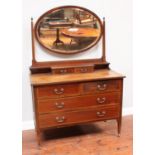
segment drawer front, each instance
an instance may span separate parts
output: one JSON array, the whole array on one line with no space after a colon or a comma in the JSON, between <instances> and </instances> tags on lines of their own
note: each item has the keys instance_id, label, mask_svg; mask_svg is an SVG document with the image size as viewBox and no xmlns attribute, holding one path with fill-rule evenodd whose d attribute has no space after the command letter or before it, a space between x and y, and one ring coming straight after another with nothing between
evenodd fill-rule
<instances>
[{"instance_id":1,"label":"drawer front","mask_svg":"<svg viewBox=\"0 0 155 155\"><path fill-rule=\"evenodd\" d=\"M63 112L48 114L39 115L39 127L41 128L45 128L64 125L71 124L81 123L85 122L101 120L117 118L119 115L119 106L113 106L111 107L99 107L87 110L83 110L75 112Z\"/></svg>"},{"instance_id":2,"label":"drawer front","mask_svg":"<svg viewBox=\"0 0 155 155\"><path fill-rule=\"evenodd\" d=\"M75 73L84 73L93 72L94 70L94 66L87 66L83 67L77 67L71 68L73 67L69 68L52 68L52 73L55 74L60 74Z\"/></svg>"},{"instance_id":3,"label":"drawer front","mask_svg":"<svg viewBox=\"0 0 155 155\"><path fill-rule=\"evenodd\" d=\"M52 73L55 74L61 74L74 73L74 68L61 68L59 69L52 69Z\"/></svg>"},{"instance_id":4,"label":"drawer front","mask_svg":"<svg viewBox=\"0 0 155 155\"><path fill-rule=\"evenodd\" d=\"M72 97L59 99L55 99L43 100L38 101L38 112L41 113L47 113L52 111L63 110L69 110L73 109L82 108L86 107L86 108L90 106L100 106L104 105L117 104L117 106L120 102L120 97L121 97L119 92L114 92L116 93L108 93L92 95L88 95L77 97Z\"/></svg>"},{"instance_id":5,"label":"drawer front","mask_svg":"<svg viewBox=\"0 0 155 155\"><path fill-rule=\"evenodd\" d=\"M37 97L38 99L45 98L55 98L68 96L72 96L80 94L80 85L78 84L61 84L59 85L54 85L46 86L42 86L35 88L37 89L36 93L37 91Z\"/></svg>"},{"instance_id":6,"label":"drawer front","mask_svg":"<svg viewBox=\"0 0 155 155\"><path fill-rule=\"evenodd\" d=\"M101 93L105 92L118 91L121 89L121 80L101 80L103 81L90 82L84 83L83 86L83 93L92 93L96 92Z\"/></svg>"},{"instance_id":7,"label":"drawer front","mask_svg":"<svg viewBox=\"0 0 155 155\"><path fill-rule=\"evenodd\" d=\"M94 66L88 66L90 67L87 66L85 67L79 67L75 68L75 72L78 73L84 73L93 72L94 70Z\"/></svg>"}]
</instances>

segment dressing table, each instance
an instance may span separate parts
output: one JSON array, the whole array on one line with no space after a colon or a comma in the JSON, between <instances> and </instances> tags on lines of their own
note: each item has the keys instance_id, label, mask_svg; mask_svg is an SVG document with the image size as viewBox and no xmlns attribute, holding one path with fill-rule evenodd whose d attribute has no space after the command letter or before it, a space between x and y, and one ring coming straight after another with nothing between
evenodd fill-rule
<instances>
[{"instance_id":1,"label":"dressing table","mask_svg":"<svg viewBox=\"0 0 155 155\"><path fill-rule=\"evenodd\" d=\"M37 135L38 144L40 145L41 139L41 135L46 129L63 127L85 123L90 123L95 121L116 120L118 125L117 130L119 136L121 129L122 106L123 80L124 76L110 69L109 64L106 60L105 49L105 20L101 21L97 15L88 9L76 6L61 6L48 11L39 18L33 27L33 20L31 20L32 39L32 65L30 68L30 75L32 91L35 123L35 128ZM81 52L89 52L89 49L96 45L102 37L102 57L97 59L74 60L50 61L39 62L36 60L35 45L35 38L44 51L52 54L54 53L58 55L69 55L73 54L75 55ZM57 27L56 23L63 26L59 31L59 35L51 26L52 21L54 23L54 27ZM61 40L64 44L53 44L57 38ZM77 20L84 21L90 21L87 23L79 22L77 25ZM81 28L86 32L80 34L78 33ZM99 33L88 32L92 29ZM69 30L68 36L63 34Z\"/></svg>"}]
</instances>

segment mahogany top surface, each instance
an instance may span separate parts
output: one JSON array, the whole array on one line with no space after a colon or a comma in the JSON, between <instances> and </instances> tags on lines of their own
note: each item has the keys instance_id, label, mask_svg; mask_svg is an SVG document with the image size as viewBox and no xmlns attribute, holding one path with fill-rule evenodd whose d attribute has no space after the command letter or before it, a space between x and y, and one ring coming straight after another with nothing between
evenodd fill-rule
<instances>
[{"instance_id":1,"label":"mahogany top surface","mask_svg":"<svg viewBox=\"0 0 155 155\"><path fill-rule=\"evenodd\" d=\"M125 76L114 71L106 69L102 69L104 70L100 70L89 73L82 73L68 74L58 75L49 73L45 74L32 74L30 75L31 85L46 85L50 84L65 83L86 81L97 80L111 79L124 78Z\"/></svg>"},{"instance_id":2,"label":"mahogany top surface","mask_svg":"<svg viewBox=\"0 0 155 155\"><path fill-rule=\"evenodd\" d=\"M62 34L66 35L66 36L78 38L87 37L98 37L100 33L100 30L93 28L74 28L70 29L71 28L67 29L63 29L62 31Z\"/></svg>"}]
</instances>

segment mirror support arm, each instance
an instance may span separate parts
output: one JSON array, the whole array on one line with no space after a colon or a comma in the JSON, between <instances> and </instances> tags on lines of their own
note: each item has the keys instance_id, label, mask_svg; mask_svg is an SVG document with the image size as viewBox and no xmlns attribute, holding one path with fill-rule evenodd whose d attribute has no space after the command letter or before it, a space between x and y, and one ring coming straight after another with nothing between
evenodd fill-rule
<instances>
[{"instance_id":1,"label":"mirror support arm","mask_svg":"<svg viewBox=\"0 0 155 155\"><path fill-rule=\"evenodd\" d=\"M32 64L36 62L35 53L35 49L34 36L33 23L33 18L31 18L31 33L32 47Z\"/></svg>"},{"instance_id":2,"label":"mirror support arm","mask_svg":"<svg viewBox=\"0 0 155 155\"><path fill-rule=\"evenodd\" d=\"M103 27L102 40L102 61L105 62L106 62L106 59L105 50L106 45L105 42L106 44L105 39L105 18L103 18L103 24L102 29Z\"/></svg>"}]
</instances>

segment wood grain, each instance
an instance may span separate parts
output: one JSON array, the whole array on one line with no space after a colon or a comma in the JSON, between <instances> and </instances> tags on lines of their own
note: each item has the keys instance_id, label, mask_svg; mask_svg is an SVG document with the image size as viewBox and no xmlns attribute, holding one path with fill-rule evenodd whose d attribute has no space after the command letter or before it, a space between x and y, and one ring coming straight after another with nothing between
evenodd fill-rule
<instances>
[{"instance_id":1,"label":"wood grain","mask_svg":"<svg viewBox=\"0 0 155 155\"><path fill-rule=\"evenodd\" d=\"M37 89L37 97L38 99L45 98L58 98L62 97L79 95L80 93L80 85L75 83L76 84L60 84L45 86L47 85L43 86L39 86L34 89Z\"/></svg>"},{"instance_id":2,"label":"wood grain","mask_svg":"<svg viewBox=\"0 0 155 155\"><path fill-rule=\"evenodd\" d=\"M51 127L56 127L69 125L84 123L96 121L109 119L118 118L119 114L119 106L113 105L114 106L109 106L107 107L103 106L101 107L97 106L92 108L81 110L69 112L59 112L48 114L39 115L39 125L40 129ZM56 119L57 117L58 119L58 120Z\"/></svg>"},{"instance_id":3,"label":"wood grain","mask_svg":"<svg viewBox=\"0 0 155 155\"><path fill-rule=\"evenodd\" d=\"M42 131L43 129L64 126L73 125L90 122L104 120L108 120L114 119L117 121L118 127L118 134L120 134L121 130L122 108L122 96L123 76L117 73L113 72L112 71L113 75L109 79L109 74L107 75L107 79L106 79L101 76L102 72L97 71L95 72L89 73L71 74L67 75L70 76L64 80L66 75L48 75L48 76L53 77L51 80L55 80L56 83L52 83L48 82L47 84L32 85L32 87L34 94L34 107L36 127L36 131L38 139L38 144L40 144ZM86 96L89 94L97 94L95 95L101 94L106 92L115 93L120 93L121 98L118 100L118 104L116 104L110 107L110 99L108 107L102 106L100 105L81 107L80 111L75 104L75 107L69 110L65 110L60 112L55 113L55 111L54 110L43 114L40 114L38 110L38 104L40 100L44 101L47 99L67 99L68 97L75 96L73 103L76 103L76 97L82 96ZM87 81L83 80L84 76L82 75L87 74L89 78L88 74L91 75L92 80L91 81ZM96 79L96 73L100 73L99 77L103 79L97 80ZM72 80L75 80L76 77L80 78L81 82L80 83L77 79L73 82ZM62 84L59 80L60 77L63 77L63 79ZM87 96L86 103L90 102ZM85 104L82 99L80 104ZM107 70L99 70L104 72ZM40 74L44 76L48 74ZM111 72L109 71L109 69L106 74ZM41 76L37 74L36 76ZM65 81L67 80L68 78L68 82ZM41 79L39 79L39 83ZM45 81L48 79L44 79ZM67 121L66 123L66 119L67 117Z\"/></svg>"},{"instance_id":4,"label":"wood grain","mask_svg":"<svg viewBox=\"0 0 155 155\"><path fill-rule=\"evenodd\" d=\"M33 85L43 85L48 84L63 83L67 83L83 81L84 83L84 81L97 80L114 79L123 78L124 76L111 70L104 69L102 70L95 71L91 73L87 73L81 74L80 73L74 74L56 75L48 74L34 74L30 75L31 83Z\"/></svg>"},{"instance_id":5,"label":"wood grain","mask_svg":"<svg viewBox=\"0 0 155 155\"><path fill-rule=\"evenodd\" d=\"M80 108L87 108L93 106L108 105L112 105L119 104L120 102L120 93L116 92L112 93L97 94L93 95L87 95L75 97L62 98L56 99L48 99L40 100L37 102L38 106L37 104L38 109L37 109L39 114L48 113L58 111L76 110Z\"/></svg>"},{"instance_id":6,"label":"wood grain","mask_svg":"<svg viewBox=\"0 0 155 155\"><path fill-rule=\"evenodd\" d=\"M84 82L83 85L83 92L84 94L89 93L100 93L107 92L120 91L121 87L121 80L97 80L99 81Z\"/></svg>"},{"instance_id":7,"label":"wood grain","mask_svg":"<svg viewBox=\"0 0 155 155\"><path fill-rule=\"evenodd\" d=\"M41 147L38 147L35 135L35 131L33 130L27 130L23 131L23 151L22 155L80 155L78 154L85 155L132 155L132 116L125 116L127 117L123 117L122 124L122 132L121 137L117 137L115 136L116 132L115 127L116 129L116 122L114 121L107 121L106 123L102 122L93 123L85 125L66 127L68 128L61 128L53 130L47 130L45 134L42 135L42 139L43 141Z\"/></svg>"}]
</instances>

